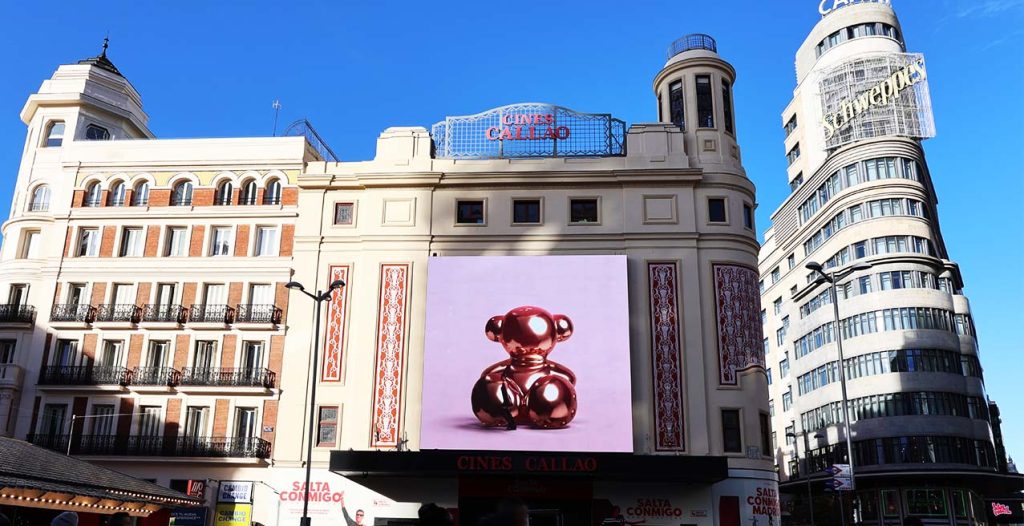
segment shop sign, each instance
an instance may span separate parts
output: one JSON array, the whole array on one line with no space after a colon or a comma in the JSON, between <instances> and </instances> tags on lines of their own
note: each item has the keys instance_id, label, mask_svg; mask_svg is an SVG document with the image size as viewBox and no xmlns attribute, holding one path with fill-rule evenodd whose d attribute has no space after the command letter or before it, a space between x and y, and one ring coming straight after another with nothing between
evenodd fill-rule
<instances>
[{"instance_id":1,"label":"shop sign","mask_svg":"<svg viewBox=\"0 0 1024 526\"><path fill-rule=\"evenodd\" d=\"M206 482L205 480L188 480L186 488L187 489L186 494L191 497L194 497L202 499L205 498Z\"/></svg>"},{"instance_id":2,"label":"shop sign","mask_svg":"<svg viewBox=\"0 0 1024 526\"><path fill-rule=\"evenodd\" d=\"M172 509L170 513L169 526L206 526L208 508L204 507L196 508L178 508Z\"/></svg>"},{"instance_id":3,"label":"shop sign","mask_svg":"<svg viewBox=\"0 0 1024 526\"><path fill-rule=\"evenodd\" d=\"M666 498L639 498L630 506L626 507L625 514L628 523L635 524L645 524L653 520L672 519L678 519L683 517L683 509Z\"/></svg>"},{"instance_id":4,"label":"shop sign","mask_svg":"<svg viewBox=\"0 0 1024 526\"><path fill-rule=\"evenodd\" d=\"M221 481L219 489L217 501L223 503L253 503L253 489L254 483L250 481Z\"/></svg>"},{"instance_id":5,"label":"shop sign","mask_svg":"<svg viewBox=\"0 0 1024 526\"><path fill-rule=\"evenodd\" d=\"M998 517L1004 515L1012 515L1013 512L1010 506L1003 504L994 502L991 504L992 508L992 512L995 517Z\"/></svg>"},{"instance_id":6,"label":"shop sign","mask_svg":"<svg viewBox=\"0 0 1024 526\"><path fill-rule=\"evenodd\" d=\"M456 458L456 470L461 471L507 472L573 473L585 473L598 471L599 462L595 457L541 456L517 456L463 455Z\"/></svg>"},{"instance_id":7,"label":"shop sign","mask_svg":"<svg viewBox=\"0 0 1024 526\"><path fill-rule=\"evenodd\" d=\"M887 5L891 5L891 0L822 0L819 6L819 11L822 16L827 15L834 11L850 5L868 3L875 3Z\"/></svg>"},{"instance_id":8,"label":"shop sign","mask_svg":"<svg viewBox=\"0 0 1024 526\"><path fill-rule=\"evenodd\" d=\"M836 132L850 125L851 121L873 108L888 105L898 100L903 91L917 84L926 80L926 71L923 57L898 70L889 77L871 88L855 96L842 101L838 106L839 110L833 113L827 114L823 117L823 122L826 132L826 140L832 139Z\"/></svg>"},{"instance_id":9,"label":"shop sign","mask_svg":"<svg viewBox=\"0 0 1024 526\"><path fill-rule=\"evenodd\" d=\"M772 517L777 517L780 515L779 494L777 489L771 488L758 487L753 495L748 495L746 502L749 512L753 515L762 515Z\"/></svg>"},{"instance_id":10,"label":"shop sign","mask_svg":"<svg viewBox=\"0 0 1024 526\"><path fill-rule=\"evenodd\" d=\"M214 521L214 526L250 526L252 515L252 504L225 503L221 503L216 506Z\"/></svg>"}]
</instances>

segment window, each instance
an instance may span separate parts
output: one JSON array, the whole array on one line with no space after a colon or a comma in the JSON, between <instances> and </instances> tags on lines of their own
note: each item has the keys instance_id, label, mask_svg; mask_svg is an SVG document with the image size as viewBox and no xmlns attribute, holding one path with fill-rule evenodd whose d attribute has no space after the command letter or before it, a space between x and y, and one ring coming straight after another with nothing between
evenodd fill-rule
<instances>
[{"instance_id":1,"label":"window","mask_svg":"<svg viewBox=\"0 0 1024 526\"><path fill-rule=\"evenodd\" d=\"M123 340L104 340L103 345L102 352L98 358L96 364L101 367L111 368L119 366L122 362Z\"/></svg>"},{"instance_id":2,"label":"window","mask_svg":"<svg viewBox=\"0 0 1024 526\"><path fill-rule=\"evenodd\" d=\"M734 123L731 91L731 87L729 82L722 80L722 98L725 123L724 124L726 133L734 133Z\"/></svg>"},{"instance_id":3,"label":"window","mask_svg":"<svg viewBox=\"0 0 1024 526\"><path fill-rule=\"evenodd\" d=\"M233 193L233 183L229 180L225 180L218 185L214 200L214 204L220 206L232 205Z\"/></svg>"},{"instance_id":4,"label":"window","mask_svg":"<svg viewBox=\"0 0 1024 526\"><path fill-rule=\"evenodd\" d=\"M792 179L789 184L790 184L791 192L794 192L802 186L803 182L803 176L801 171L797 176Z\"/></svg>"},{"instance_id":5,"label":"window","mask_svg":"<svg viewBox=\"0 0 1024 526\"><path fill-rule=\"evenodd\" d=\"M458 200L456 204L456 224L462 224L485 225L485 214L484 210L485 204L483 200Z\"/></svg>"},{"instance_id":6,"label":"window","mask_svg":"<svg viewBox=\"0 0 1024 526\"><path fill-rule=\"evenodd\" d=\"M253 407L237 407L235 410L234 437L241 439L253 439L257 437L257 410Z\"/></svg>"},{"instance_id":7,"label":"window","mask_svg":"<svg viewBox=\"0 0 1024 526\"><path fill-rule=\"evenodd\" d=\"M712 223L727 223L726 202L725 198L710 198L707 200L708 206L708 220Z\"/></svg>"},{"instance_id":8,"label":"window","mask_svg":"<svg viewBox=\"0 0 1024 526\"><path fill-rule=\"evenodd\" d=\"M176 184L173 188L171 200L171 206L189 206L192 204L193 186L191 182L183 181Z\"/></svg>"},{"instance_id":9,"label":"window","mask_svg":"<svg viewBox=\"0 0 1024 526\"><path fill-rule=\"evenodd\" d=\"M3 340L0 340L0 364L9 364L14 363L14 356L16 341L14 340L7 339Z\"/></svg>"},{"instance_id":10,"label":"window","mask_svg":"<svg viewBox=\"0 0 1024 526\"><path fill-rule=\"evenodd\" d=\"M23 306L27 305L28 289L28 284L11 284L9 288L8 300L8 304L14 306Z\"/></svg>"},{"instance_id":11,"label":"window","mask_svg":"<svg viewBox=\"0 0 1024 526\"><path fill-rule=\"evenodd\" d=\"M758 285L759 287L759 293L763 295L765 288L763 279L761 281L760 279Z\"/></svg>"},{"instance_id":12,"label":"window","mask_svg":"<svg viewBox=\"0 0 1024 526\"><path fill-rule=\"evenodd\" d=\"M122 181L117 181L111 188L108 197L108 206L120 207L125 205L126 191L126 184Z\"/></svg>"},{"instance_id":13,"label":"window","mask_svg":"<svg viewBox=\"0 0 1024 526\"><path fill-rule=\"evenodd\" d=\"M65 130L65 123L61 121L56 121L49 124L46 137L45 147L61 147Z\"/></svg>"},{"instance_id":14,"label":"window","mask_svg":"<svg viewBox=\"0 0 1024 526\"><path fill-rule=\"evenodd\" d=\"M775 267L771 272L771 276L772 284L774 284L778 282L781 278L781 271L779 267Z\"/></svg>"},{"instance_id":15,"label":"window","mask_svg":"<svg viewBox=\"0 0 1024 526\"><path fill-rule=\"evenodd\" d=\"M773 381L773 377L772 370L771 368L766 368L766 373L767 383L769 386L772 385Z\"/></svg>"},{"instance_id":16,"label":"window","mask_svg":"<svg viewBox=\"0 0 1024 526\"><path fill-rule=\"evenodd\" d=\"M513 215L512 220L513 224L537 224L541 223L541 201L538 199L514 199L512 203L513 211Z\"/></svg>"},{"instance_id":17,"label":"window","mask_svg":"<svg viewBox=\"0 0 1024 526\"><path fill-rule=\"evenodd\" d=\"M721 412L723 441L723 448L726 453L735 453L742 452L742 442L739 410L733 409L723 409Z\"/></svg>"},{"instance_id":18,"label":"window","mask_svg":"<svg viewBox=\"0 0 1024 526\"><path fill-rule=\"evenodd\" d=\"M267 227L261 226L256 228L256 239L255 256L278 256L278 231L277 227Z\"/></svg>"},{"instance_id":19,"label":"window","mask_svg":"<svg viewBox=\"0 0 1024 526\"><path fill-rule=\"evenodd\" d=\"M55 356L54 354L52 365L59 367L64 367L73 366L77 362L78 348L78 340L58 339L57 342Z\"/></svg>"},{"instance_id":20,"label":"window","mask_svg":"<svg viewBox=\"0 0 1024 526\"><path fill-rule=\"evenodd\" d=\"M682 81L677 81L670 84L669 91L669 110L671 123L675 124L685 131L685 121L684 102L683 85Z\"/></svg>"},{"instance_id":21,"label":"window","mask_svg":"<svg viewBox=\"0 0 1024 526\"><path fill-rule=\"evenodd\" d=\"M332 447L336 446L339 408L335 406L330 407L320 407L318 422L317 447Z\"/></svg>"},{"instance_id":22,"label":"window","mask_svg":"<svg viewBox=\"0 0 1024 526\"><path fill-rule=\"evenodd\" d=\"M239 360L239 368L251 374L254 374L263 369L263 363L264 343L261 341L245 341L243 344L242 355Z\"/></svg>"},{"instance_id":23,"label":"window","mask_svg":"<svg viewBox=\"0 0 1024 526\"><path fill-rule=\"evenodd\" d=\"M195 372L199 372L208 371L215 368L217 364L217 342L212 340L198 340L194 351L192 367Z\"/></svg>"},{"instance_id":24,"label":"window","mask_svg":"<svg viewBox=\"0 0 1024 526\"><path fill-rule=\"evenodd\" d=\"M66 297L66 303L73 305L82 305L87 303L86 288L85 284L76 283L68 284L68 291Z\"/></svg>"},{"instance_id":25,"label":"window","mask_svg":"<svg viewBox=\"0 0 1024 526\"><path fill-rule=\"evenodd\" d=\"M795 445L796 440L795 437L795 424L791 424L785 428L786 438L786 445Z\"/></svg>"},{"instance_id":26,"label":"window","mask_svg":"<svg viewBox=\"0 0 1024 526\"><path fill-rule=\"evenodd\" d=\"M168 227L165 249L165 256L172 257L184 257L188 255L188 229L185 227Z\"/></svg>"},{"instance_id":27,"label":"window","mask_svg":"<svg viewBox=\"0 0 1024 526\"><path fill-rule=\"evenodd\" d=\"M753 231L754 227L754 219L752 206L748 204L743 204L743 211L744 227Z\"/></svg>"},{"instance_id":28,"label":"window","mask_svg":"<svg viewBox=\"0 0 1024 526\"><path fill-rule=\"evenodd\" d=\"M783 405L783 411L789 411L792 406L792 391L790 387L786 392L784 392L782 397Z\"/></svg>"},{"instance_id":29,"label":"window","mask_svg":"<svg viewBox=\"0 0 1024 526\"><path fill-rule=\"evenodd\" d=\"M67 404L45 404L40 422L39 434L50 437L56 437L66 433L64 421L67 409Z\"/></svg>"},{"instance_id":30,"label":"window","mask_svg":"<svg viewBox=\"0 0 1024 526\"><path fill-rule=\"evenodd\" d=\"M50 189L46 184L38 186L34 189L29 207L29 211L48 211L50 199Z\"/></svg>"},{"instance_id":31,"label":"window","mask_svg":"<svg viewBox=\"0 0 1024 526\"><path fill-rule=\"evenodd\" d=\"M79 233L79 237L77 247L76 256L83 257L94 257L98 255L99 241L99 230L96 228L82 228Z\"/></svg>"},{"instance_id":32,"label":"window","mask_svg":"<svg viewBox=\"0 0 1024 526\"><path fill-rule=\"evenodd\" d=\"M788 350L785 354L785 358L779 362L780 376L782 378L788 378L790 370L790 365L788 357Z\"/></svg>"},{"instance_id":33,"label":"window","mask_svg":"<svg viewBox=\"0 0 1024 526\"><path fill-rule=\"evenodd\" d=\"M22 241L17 258L24 259L33 259L39 257L38 251L39 247L39 241L42 231L33 229L34 230L25 230L22 234Z\"/></svg>"},{"instance_id":34,"label":"window","mask_svg":"<svg viewBox=\"0 0 1024 526\"><path fill-rule=\"evenodd\" d=\"M104 404L100 405L94 405L90 417L90 429L89 434L96 436L111 436L115 435L116 426L115 425L115 406L111 404Z\"/></svg>"},{"instance_id":35,"label":"window","mask_svg":"<svg viewBox=\"0 0 1024 526\"><path fill-rule=\"evenodd\" d=\"M766 321L766 310L764 309L762 309L760 314L761 318L761 322L763 325Z\"/></svg>"},{"instance_id":36,"label":"window","mask_svg":"<svg viewBox=\"0 0 1024 526\"><path fill-rule=\"evenodd\" d=\"M143 228L123 228L122 235L120 253L120 257L138 257L143 255Z\"/></svg>"},{"instance_id":37,"label":"window","mask_svg":"<svg viewBox=\"0 0 1024 526\"><path fill-rule=\"evenodd\" d=\"M773 301L773 305L774 313L776 314L780 314L782 309L782 298L780 297Z\"/></svg>"},{"instance_id":38,"label":"window","mask_svg":"<svg viewBox=\"0 0 1024 526\"><path fill-rule=\"evenodd\" d=\"M153 369L158 369L164 367L167 362L167 359L169 355L169 342L165 340L161 340L159 341L150 341L149 351L147 357L146 366Z\"/></svg>"},{"instance_id":39,"label":"window","mask_svg":"<svg viewBox=\"0 0 1024 526\"><path fill-rule=\"evenodd\" d=\"M267 185L264 193L263 202L264 205L277 205L281 203L281 197L282 189L280 181L276 179L270 181Z\"/></svg>"},{"instance_id":40,"label":"window","mask_svg":"<svg viewBox=\"0 0 1024 526\"><path fill-rule=\"evenodd\" d=\"M163 428L162 417L162 408L159 406L140 406L136 435L143 437L156 437L160 436Z\"/></svg>"},{"instance_id":41,"label":"window","mask_svg":"<svg viewBox=\"0 0 1024 526\"><path fill-rule=\"evenodd\" d=\"M789 165L792 165L800 156L800 144L798 143L793 146L793 147L787 154L787 160Z\"/></svg>"},{"instance_id":42,"label":"window","mask_svg":"<svg viewBox=\"0 0 1024 526\"><path fill-rule=\"evenodd\" d=\"M574 198L570 200L570 223L574 224L591 223L599 223L599 206L598 199L594 198Z\"/></svg>"},{"instance_id":43,"label":"window","mask_svg":"<svg viewBox=\"0 0 1024 526\"><path fill-rule=\"evenodd\" d=\"M207 426L209 411L209 407L195 406L186 407L186 413L184 429L184 437L194 442L207 435Z\"/></svg>"},{"instance_id":44,"label":"window","mask_svg":"<svg viewBox=\"0 0 1024 526\"><path fill-rule=\"evenodd\" d=\"M244 205L255 205L258 191L255 180L249 180L243 184L239 204Z\"/></svg>"},{"instance_id":45,"label":"window","mask_svg":"<svg viewBox=\"0 0 1024 526\"><path fill-rule=\"evenodd\" d=\"M212 256L231 256L231 247L232 227L214 227L212 232L210 254Z\"/></svg>"},{"instance_id":46,"label":"window","mask_svg":"<svg viewBox=\"0 0 1024 526\"><path fill-rule=\"evenodd\" d=\"M771 427L769 415L765 413L759 414L761 441L762 455L770 456L772 451Z\"/></svg>"},{"instance_id":47,"label":"window","mask_svg":"<svg viewBox=\"0 0 1024 526\"><path fill-rule=\"evenodd\" d=\"M148 204L149 192L149 183L146 181L142 181L136 185L133 191L131 206L145 206Z\"/></svg>"},{"instance_id":48,"label":"window","mask_svg":"<svg viewBox=\"0 0 1024 526\"><path fill-rule=\"evenodd\" d=\"M355 204L350 202L335 203L334 220L334 225L344 225L346 226L354 224L354 210Z\"/></svg>"},{"instance_id":49,"label":"window","mask_svg":"<svg viewBox=\"0 0 1024 526\"><path fill-rule=\"evenodd\" d=\"M93 124L89 124L85 131L85 140L95 141L96 140L110 140L110 133L106 128Z\"/></svg>"},{"instance_id":50,"label":"window","mask_svg":"<svg viewBox=\"0 0 1024 526\"><path fill-rule=\"evenodd\" d=\"M788 269L792 270L795 266L795 256L794 254L790 254L787 258L787 263Z\"/></svg>"},{"instance_id":51,"label":"window","mask_svg":"<svg viewBox=\"0 0 1024 526\"><path fill-rule=\"evenodd\" d=\"M711 80L710 76L706 75L698 75L695 77L696 87L696 91L698 122L698 128L714 128L714 119Z\"/></svg>"},{"instance_id":52,"label":"window","mask_svg":"<svg viewBox=\"0 0 1024 526\"><path fill-rule=\"evenodd\" d=\"M797 128L797 116L794 114L787 122L784 128L785 128L786 138Z\"/></svg>"},{"instance_id":53,"label":"window","mask_svg":"<svg viewBox=\"0 0 1024 526\"><path fill-rule=\"evenodd\" d=\"M98 207L102 205L102 190L100 184L97 182L93 182L87 187L84 199L84 206L89 207Z\"/></svg>"},{"instance_id":54,"label":"window","mask_svg":"<svg viewBox=\"0 0 1024 526\"><path fill-rule=\"evenodd\" d=\"M774 399L770 399L769 402L769 413L771 417L775 417L775 408Z\"/></svg>"}]
</instances>

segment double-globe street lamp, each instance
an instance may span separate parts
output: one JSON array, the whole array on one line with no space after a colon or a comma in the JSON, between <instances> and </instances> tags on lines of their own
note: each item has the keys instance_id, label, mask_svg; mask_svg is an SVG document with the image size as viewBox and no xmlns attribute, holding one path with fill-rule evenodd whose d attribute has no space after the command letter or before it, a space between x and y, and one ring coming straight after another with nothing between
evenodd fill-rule
<instances>
[{"instance_id":1,"label":"double-globe street lamp","mask_svg":"<svg viewBox=\"0 0 1024 526\"><path fill-rule=\"evenodd\" d=\"M291 290L297 290L313 300L316 304L315 311L314 332L311 374L310 378L309 421L306 460L305 484L303 494L303 514L300 520L300 526L311 526L311 519L308 515L309 493L311 474L312 453L314 438L316 402L316 388L318 380L318 364L319 332L322 315L322 303L331 299L334 291L343 288L346 283L342 280L336 280L331 283L326 291L318 291L314 293L307 292L301 283L294 281L289 282L284 286Z\"/></svg>"},{"instance_id":2,"label":"double-globe street lamp","mask_svg":"<svg viewBox=\"0 0 1024 526\"><path fill-rule=\"evenodd\" d=\"M853 273L871 268L873 264L864 262L854 264L848 267L827 273L820 263L809 261L804 267L820 275L814 282L814 286L824 283L829 283L834 317L834 336L837 348L838 360L838 374L840 379L844 427L847 455L847 462L849 466L851 483L851 491L856 491L855 474L855 465L850 422L850 415L847 391L846 370L842 342L842 326L839 310L837 288L838 281L847 277ZM847 523L844 512L843 517L843 524ZM840 496L840 505L843 500Z\"/></svg>"}]
</instances>

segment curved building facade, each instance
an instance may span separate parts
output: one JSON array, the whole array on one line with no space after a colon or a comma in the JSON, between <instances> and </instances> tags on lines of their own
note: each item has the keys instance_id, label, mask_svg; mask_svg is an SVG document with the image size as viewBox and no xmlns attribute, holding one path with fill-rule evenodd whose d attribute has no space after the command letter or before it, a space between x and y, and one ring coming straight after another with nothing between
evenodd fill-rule
<instances>
[{"instance_id":1,"label":"curved building facade","mask_svg":"<svg viewBox=\"0 0 1024 526\"><path fill-rule=\"evenodd\" d=\"M901 24L888 2L852 4L825 14L796 53L797 87L783 117L791 194L774 213L760 256L762 300L777 462L785 491L796 496L791 515L798 523L808 520L807 494L812 492L815 511L828 518L832 495L822 496L829 466L848 462L840 375L846 373L856 491L846 510L865 524L881 524L917 515L930 524L972 524L986 521L985 499L1011 481L999 472L973 321L960 270L947 251L937 218L937 201L921 141L934 135L924 57L906 51ZM836 281L840 322L836 325L831 288L806 266L817 261L826 271L847 274ZM840 365L836 341L842 337L845 362ZM854 265L866 268L846 273Z\"/></svg>"}]
</instances>

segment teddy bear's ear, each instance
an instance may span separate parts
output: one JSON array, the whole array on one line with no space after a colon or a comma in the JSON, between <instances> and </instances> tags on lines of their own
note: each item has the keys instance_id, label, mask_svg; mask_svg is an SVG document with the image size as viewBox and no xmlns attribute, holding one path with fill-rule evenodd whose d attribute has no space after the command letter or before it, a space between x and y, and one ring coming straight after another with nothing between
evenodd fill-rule
<instances>
[{"instance_id":1,"label":"teddy bear's ear","mask_svg":"<svg viewBox=\"0 0 1024 526\"><path fill-rule=\"evenodd\" d=\"M573 334L573 325L571 321L567 316L561 315L554 315L553 318L555 326L556 336L556 341L561 342L567 340Z\"/></svg>"},{"instance_id":2,"label":"teddy bear's ear","mask_svg":"<svg viewBox=\"0 0 1024 526\"><path fill-rule=\"evenodd\" d=\"M485 329L485 333L488 339L497 343L499 340L504 319L504 316L493 316L486 324Z\"/></svg>"}]
</instances>

